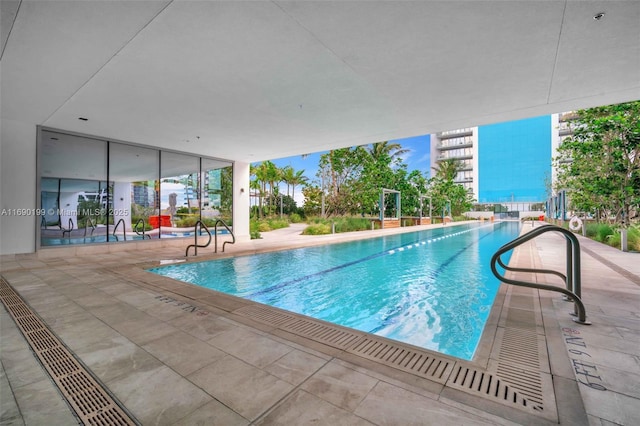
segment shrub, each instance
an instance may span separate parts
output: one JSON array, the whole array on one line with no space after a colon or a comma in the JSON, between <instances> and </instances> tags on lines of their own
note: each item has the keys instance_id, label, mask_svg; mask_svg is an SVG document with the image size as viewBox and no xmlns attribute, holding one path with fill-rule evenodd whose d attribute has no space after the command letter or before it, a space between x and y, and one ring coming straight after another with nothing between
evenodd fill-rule
<instances>
[{"instance_id":1,"label":"shrub","mask_svg":"<svg viewBox=\"0 0 640 426\"><path fill-rule=\"evenodd\" d=\"M250 220L250 238L253 239L261 239L261 235L259 229L259 225L258 221L254 220Z\"/></svg>"},{"instance_id":2,"label":"shrub","mask_svg":"<svg viewBox=\"0 0 640 426\"><path fill-rule=\"evenodd\" d=\"M316 223L308 226L303 230L302 235L318 235L331 234L332 230L330 225L326 223Z\"/></svg>"},{"instance_id":3,"label":"shrub","mask_svg":"<svg viewBox=\"0 0 640 426\"><path fill-rule=\"evenodd\" d=\"M289 222L285 219L268 219L267 222L270 229L271 230L286 228L289 226Z\"/></svg>"},{"instance_id":4,"label":"shrub","mask_svg":"<svg viewBox=\"0 0 640 426\"><path fill-rule=\"evenodd\" d=\"M258 221L257 227L260 232L267 232L272 230L268 222L264 221L260 221L259 223Z\"/></svg>"},{"instance_id":5,"label":"shrub","mask_svg":"<svg viewBox=\"0 0 640 426\"><path fill-rule=\"evenodd\" d=\"M627 247L629 251L640 251L640 230L633 226L627 229ZM611 246L617 248L621 248L621 233L619 229L615 229L612 234L607 236L606 243Z\"/></svg>"},{"instance_id":6,"label":"shrub","mask_svg":"<svg viewBox=\"0 0 640 426\"><path fill-rule=\"evenodd\" d=\"M367 230L371 229L371 221L360 217L345 217L341 218L338 218L334 221L335 225L335 232L339 233L344 232L349 232ZM328 225L331 227L331 224Z\"/></svg>"},{"instance_id":7,"label":"shrub","mask_svg":"<svg viewBox=\"0 0 640 426\"><path fill-rule=\"evenodd\" d=\"M291 223L299 223L303 222L303 218L297 213L291 213L293 214L289 215L289 219Z\"/></svg>"},{"instance_id":8,"label":"shrub","mask_svg":"<svg viewBox=\"0 0 640 426\"><path fill-rule=\"evenodd\" d=\"M186 228L190 227L194 227L197 222L199 218L195 216L189 216L184 218L177 221L176 222L176 226Z\"/></svg>"},{"instance_id":9,"label":"shrub","mask_svg":"<svg viewBox=\"0 0 640 426\"><path fill-rule=\"evenodd\" d=\"M610 236L614 235L614 229L611 225L607 224L598 224L595 235L595 240L601 242L606 243Z\"/></svg>"}]
</instances>

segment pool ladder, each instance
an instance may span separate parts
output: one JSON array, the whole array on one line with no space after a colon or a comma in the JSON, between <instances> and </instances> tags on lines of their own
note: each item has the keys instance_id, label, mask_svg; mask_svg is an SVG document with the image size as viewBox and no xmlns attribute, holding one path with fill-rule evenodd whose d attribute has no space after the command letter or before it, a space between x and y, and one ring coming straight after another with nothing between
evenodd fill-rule
<instances>
[{"instance_id":1,"label":"pool ladder","mask_svg":"<svg viewBox=\"0 0 640 426\"><path fill-rule=\"evenodd\" d=\"M561 227L547 224L539 227L527 233L522 235L498 249L491 259L491 269L494 276L504 283L526 287L552 291L563 293L566 300L572 300L574 304L574 311L570 314L575 317L574 321L581 324L590 325L591 323L586 320L586 311L581 298L580 246L577 237L570 231ZM567 242L566 249L566 274L553 270L509 267L502 262L501 255L546 232L558 232L564 235ZM496 264L508 271L552 274L561 277L565 282L566 288L506 278L497 271Z\"/></svg>"},{"instance_id":2,"label":"pool ladder","mask_svg":"<svg viewBox=\"0 0 640 426\"><path fill-rule=\"evenodd\" d=\"M114 227L112 235L115 237L116 241L119 241L119 239L116 233L118 228L122 223L122 227L123 237L124 241L128 240L127 239L126 233L125 222L123 218L121 218Z\"/></svg>"},{"instance_id":3,"label":"pool ladder","mask_svg":"<svg viewBox=\"0 0 640 426\"><path fill-rule=\"evenodd\" d=\"M209 228L200 220L195 223L194 229L194 244L190 244L187 248L185 253L185 257L188 257L190 248L194 247L194 256L197 256L197 250L200 246L200 248L208 247L211 242L212 238ZM218 245L217 246L218 226L221 223L227 230L232 237L232 241L224 241L222 245L222 253L225 249L225 246L227 243L234 244L236 240L233 232L228 226L222 219L217 219L214 225L214 252L217 253ZM198 244L198 236L202 231L203 228L208 234L208 240L206 244ZM198 232L198 226L200 226L200 232Z\"/></svg>"},{"instance_id":4,"label":"pool ladder","mask_svg":"<svg viewBox=\"0 0 640 426\"><path fill-rule=\"evenodd\" d=\"M141 235L143 240L144 240L146 236L147 238L151 239L151 235L146 235L146 225L144 221L144 219L140 218L136 223L136 224L133 229L137 235ZM141 224L142 225L142 229L141 233L139 230Z\"/></svg>"}]
</instances>

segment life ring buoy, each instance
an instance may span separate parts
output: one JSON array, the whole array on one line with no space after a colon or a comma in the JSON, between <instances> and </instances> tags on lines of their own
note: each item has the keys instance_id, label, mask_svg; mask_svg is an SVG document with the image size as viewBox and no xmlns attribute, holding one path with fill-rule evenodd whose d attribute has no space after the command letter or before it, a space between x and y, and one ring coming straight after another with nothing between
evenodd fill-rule
<instances>
[{"instance_id":1,"label":"life ring buoy","mask_svg":"<svg viewBox=\"0 0 640 426\"><path fill-rule=\"evenodd\" d=\"M569 229L573 231L577 231L581 229L583 225L582 220L576 216L573 216L570 220L569 225Z\"/></svg>"}]
</instances>

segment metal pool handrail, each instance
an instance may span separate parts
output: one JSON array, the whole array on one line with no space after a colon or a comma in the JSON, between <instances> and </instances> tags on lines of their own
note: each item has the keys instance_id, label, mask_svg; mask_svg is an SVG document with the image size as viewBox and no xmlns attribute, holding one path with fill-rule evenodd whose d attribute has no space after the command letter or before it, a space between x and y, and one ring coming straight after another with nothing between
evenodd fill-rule
<instances>
[{"instance_id":1,"label":"metal pool handrail","mask_svg":"<svg viewBox=\"0 0 640 426\"><path fill-rule=\"evenodd\" d=\"M86 218L85 223L84 232L84 236L82 237L86 238L87 234L87 230L89 226L91 227L91 231L90 236L92 236L96 228L96 224L94 222L92 218Z\"/></svg>"},{"instance_id":2,"label":"metal pool handrail","mask_svg":"<svg viewBox=\"0 0 640 426\"><path fill-rule=\"evenodd\" d=\"M68 223L68 228L63 228L61 225L60 227L62 230L62 236L64 239L65 234L69 234L68 237L69 238L71 237L71 233L73 230L73 226L74 228L73 222L71 218L69 218Z\"/></svg>"},{"instance_id":3,"label":"metal pool handrail","mask_svg":"<svg viewBox=\"0 0 640 426\"><path fill-rule=\"evenodd\" d=\"M142 239L144 240L145 236L146 236L150 239L151 239L151 236L149 234L148 237L146 234L146 225L144 221L144 219L140 218L136 223L136 224L133 228L137 235L142 235ZM142 232L139 231L139 225L142 224Z\"/></svg>"},{"instance_id":4,"label":"metal pool handrail","mask_svg":"<svg viewBox=\"0 0 640 426\"><path fill-rule=\"evenodd\" d=\"M574 301L574 312L571 314L578 317L573 319L577 323L588 325L591 323L586 320L586 311L581 298L580 248L578 239L572 232L560 227L553 225L544 225L522 235L499 248L492 257L491 262L491 269L494 276L504 283L526 287L559 292L564 294L569 299ZM501 259L501 255L534 238L546 232L558 232L564 235L567 241L566 260L567 268L566 275L556 271L544 269L518 268L506 266ZM496 263L506 270L512 271L554 274L564 279L566 288L506 278L497 271Z\"/></svg>"},{"instance_id":5,"label":"metal pool handrail","mask_svg":"<svg viewBox=\"0 0 640 426\"><path fill-rule=\"evenodd\" d=\"M116 227L115 225L112 235L116 238L116 241L119 241L116 232L121 223L122 223L123 233L124 241L126 241L126 227L125 222L123 218L122 218L116 223Z\"/></svg>"},{"instance_id":6,"label":"metal pool handrail","mask_svg":"<svg viewBox=\"0 0 640 426\"><path fill-rule=\"evenodd\" d=\"M187 248L185 253L185 257L188 257L189 249L194 246L194 256L197 256L197 251L198 247L204 248L208 246L211 242L211 233L208 228L202 221L198 220L194 226L194 244L190 244ZM207 233L209 238L207 243L203 245L198 244L198 225L200 225L200 229L204 229Z\"/></svg>"},{"instance_id":7,"label":"metal pool handrail","mask_svg":"<svg viewBox=\"0 0 640 426\"><path fill-rule=\"evenodd\" d=\"M217 219L214 225L214 241L215 239L214 246L214 252L217 253L217 239L218 231L217 233L218 224L221 223L227 230L231 235L232 237L232 241L225 241L222 246L222 252L224 252L226 243L234 244L236 240L235 237L234 233L232 231L225 222L221 219Z\"/></svg>"}]
</instances>

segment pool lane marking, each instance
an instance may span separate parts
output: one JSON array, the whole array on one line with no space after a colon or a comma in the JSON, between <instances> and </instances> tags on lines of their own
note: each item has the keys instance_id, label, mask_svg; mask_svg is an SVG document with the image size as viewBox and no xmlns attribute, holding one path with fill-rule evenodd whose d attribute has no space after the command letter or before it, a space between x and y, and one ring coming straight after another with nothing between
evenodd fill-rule
<instances>
[{"instance_id":1,"label":"pool lane marking","mask_svg":"<svg viewBox=\"0 0 640 426\"><path fill-rule=\"evenodd\" d=\"M435 279L443 272L445 268L464 252L473 246L477 244L486 237L493 233L489 232L459 250L443 262L440 263L438 267L433 271L432 278ZM398 316L399 316L409 308L409 305L415 303L415 301L405 301L402 306L397 306L390 315L383 319L380 325L368 332L374 334L389 325L395 323ZM463 232L457 233L459 234L464 233Z\"/></svg>"},{"instance_id":2,"label":"pool lane marking","mask_svg":"<svg viewBox=\"0 0 640 426\"><path fill-rule=\"evenodd\" d=\"M358 259L324 270L283 282L277 284L247 295L243 297L250 298L262 295L281 288L307 280L319 276L323 275L360 263L364 262L384 256L393 254L397 251L403 251L407 245L395 249L387 250ZM494 226L492 225L486 225L455 233L457 235L477 229L481 229L488 226ZM445 237L440 237L432 241L437 241ZM409 244L414 245L415 243Z\"/></svg>"}]
</instances>

